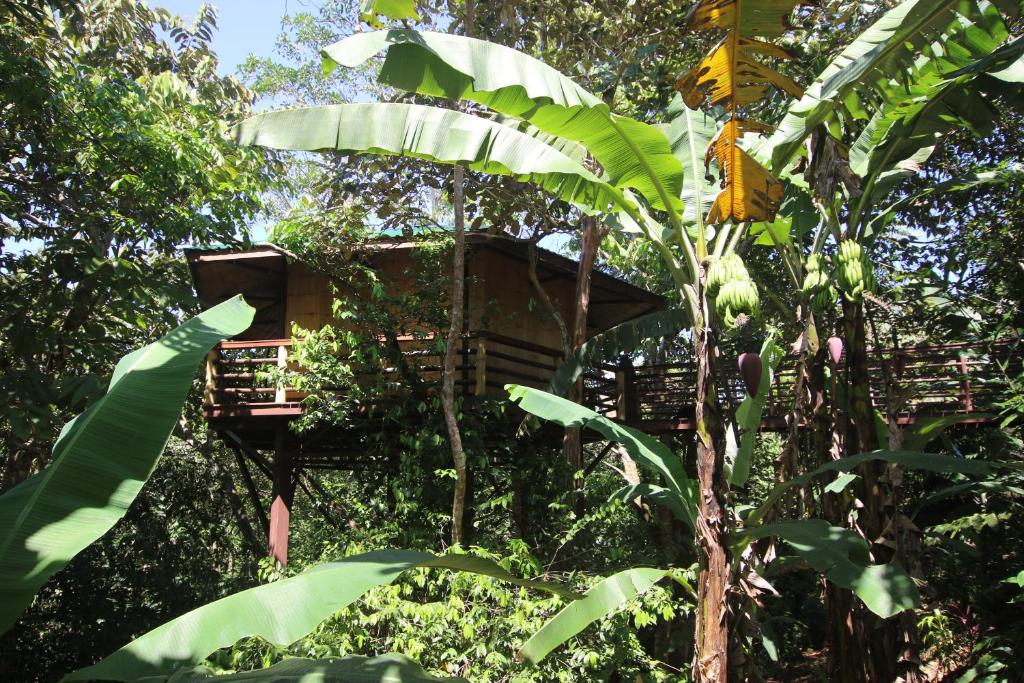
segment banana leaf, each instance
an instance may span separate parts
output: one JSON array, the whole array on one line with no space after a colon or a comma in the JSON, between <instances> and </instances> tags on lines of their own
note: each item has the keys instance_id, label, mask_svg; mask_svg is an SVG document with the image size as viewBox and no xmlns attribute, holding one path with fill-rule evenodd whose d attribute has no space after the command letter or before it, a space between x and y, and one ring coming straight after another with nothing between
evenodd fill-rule
<instances>
[{"instance_id":1,"label":"banana leaf","mask_svg":"<svg viewBox=\"0 0 1024 683\"><path fill-rule=\"evenodd\" d=\"M685 175L681 198L684 204L683 218L685 222L693 224L699 227L703 226L704 218L711 207L719 190L717 180L709 178L704 166L705 151L717 133L717 121L706 113L687 107L677 93L673 98L668 109L669 123L658 125L668 139L672 151L682 165Z\"/></svg>"},{"instance_id":2,"label":"banana leaf","mask_svg":"<svg viewBox=\"0 0 1024 683\"><path fill-rule=\"evenodd\" d=\"M570 604L549 620L520 648L519 657L535 665L553 650L594 622L625 606L629 601L642 594L667 574L667 570L650 568L632 568L606 578L587 591L583 598Z\"/></svg>"},{"instance_id":3,"label":"banana leaf","mask_svg":"<svg viewBox=\"0 0 1024 683\"><path fill-rule=\"evenodd\" d=\"M632 501L639 497L643 497L657 504L667 507L677 519L689 523L689 518L686 509L687 503L680 495L671 489L644 483L624 486L611 494L608 501L618 501L627 502Z\"/></svg>"},{"instance_id":4,"label":"banana leaf","mask_svg":"<svg viewBox=\"0 0 1024 683\"><path fill-rule=\"evenodd\" d=\"M933 440L942 436L946 429L957 424L976 420L995 419L996 415L988 413L971 413L929 417L921 418L903 430L903 446L908 450L921 451Z\"/></svg>"},{"instance_id":5,"label":"banana leaf","mask_svg":"<svg viewBox=\"0 0 1024 683\"><path fill-rule=\"evenodd\" d=\"M355 34L322 50L325 74L340 66L355 68L381 52L387 53L379 77L380 82L405 91L450 99L471 101L508 116L524 119L546 133L582 143L603 169L611 185L618 189L633 188L656 208L680 213L683 170L664 136L656 127L613 114L606 103L551 67L515 49L476 39L443 33L399 29Z\"/></svg>"},{"instance_id":6,"label":"banana leaf","mask_svg":"<svg viewBox=\"0 0 1024 683\"><path fill-rule=\"evenodd\" d=\"M537 137L498 122L447 109L404 103L364 103L308 107L257 114L234 127L234 137L239 144L289 150L314 151L332 150L409 156L447 164L462 164L471 169L487 173L513 176L520 180L533 182L559 198L589 210L606 210L614 206L623 206L626 201L619 191L587 170L583 165Z\"/></svg>"},{"instance_id":7,"label":"banana leaf","mask_svg":"<svg viewBox=\"0 0 1024 683\"><path fill-rule=\"evenodd\" d=\"M810 472L778 484L771 489L764 502L747 516L745 521L748 526L752 527L758 523L775 502L791 487L809 483L817 477L829 472L849 472L866 461L877 460L895 463L909 468L948 474L961 474L979 476L986 474L991 469L986 463L957 457L913 451L876 450L847 457L827 463Z\"/></svg>"},{"instance_id":8,"label":"banana leaf","mask_svg":"<svg viewBox=\"0 0 1024 683\"><path fill-rule=\"evenodd\" d=\"M775 133L767 143L775 172L781 172L799 151L805 139L835 112L857 112L862 99L868 100L895 81L899 83L921 58L935 58L931 52L922 52L930 46L941 46L947 51L954 45L967 45L980 30L1001 42L1009 36L998 8L984 0L906 0L885 14L850 43L818 76L802 97L792 103ZM1013 14L1017 8L1006 6Z\"/></svg>"},{"instance_id":9,"label":"banana leaf","mask_svg":"<svg viewBox=\"0 0 1024 683\"><path fill-rule=\"evenodd\" d=\"M510 397L526 412L564 427L576 427L593 429L609 440L622 444L634 459L641 460L653 466L664 476L666 484L683 502L683 519L693 530L697 513L696 484L687 475L679 458L667 447L656 439L638 430L617 423L587 408L568 400L533 388L517 385L505 385Z\"/></svg>"},{"instance_id":10,"label":"banana leaf","mask_svg":"<svg viewBox=\"0 0 1024 683\"><path fill-rule=\"evenodd\" d=\"M440 556L409 550L385 550L362 554L312 568L297 576L242 591L197 608L146 633L99 662L65 677L65 681L111 680L124 681L150 676L170 675L177 669L198 664L217 649L230 646L243 637L260 637L273 644L285 646L310 633L318 624L355 601L370 589L392 583L402 572L419 567L444 568L481 574L526 587L547 591L572 600L579 596L560 584L519 579L489 560L472 556L455 554Z\"/></svg>"},{"instance_id":11,"label":"banana leaf","mask_svg":"<svg viewBox=\"0 0 1024 683\"><path fill-rule=\"evenodd\" d=\"M920 598L914 581L898 563L871 564L868 545L860 535L850 530L832 526L821 518L807 520L783 521L746 530L745 534L752 538L778 537L786 542L813 568L833 583L854 592L872 612L884 618L892 617L902 611L916 608L920 603Z\"/></svg>"},{"instance_id":12,"label":"banana leaf","mask_svg":"<svg viewBox=\"0 0 1024 683\"><path fill-rule=\"evenodd\" d=\"M154 469L176 423L200 362L215 344L248 328L255 311L237 296L189 320L160 339L123 357L115 368L106 393L81 414L65 425L54 447L52 464L0 496L0 633L14 623L46 580L121 520Z\"/></svg>"}]
</instances>

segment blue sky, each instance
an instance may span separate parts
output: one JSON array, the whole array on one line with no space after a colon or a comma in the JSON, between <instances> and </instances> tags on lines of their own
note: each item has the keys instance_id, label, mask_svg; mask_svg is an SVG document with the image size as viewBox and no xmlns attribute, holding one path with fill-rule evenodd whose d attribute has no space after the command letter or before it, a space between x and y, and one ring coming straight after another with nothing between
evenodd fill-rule
<instances>
[{"instance_id":1,"label":"blue sky","mask_svg":"<svg viewBox=\"0 0 1024 683\"><path fill-rule=\"evenodd\" d=\"M219 72L225 75L236 73L237 68L251 53L260 56L272 56L275 42L281 28L281 20L284 14L316 9L319 5L318 0L219 0L212 3L219 9L218 29L213 37L212 46L219 59ZM152 5L162 7L182 17L189 23L193 20L203 0L154 0ZM255 224L250 227L253 239L259 241L267 238L267 225Z\"/></svg>"},{"instance_id":2,"label":"blue sky","mask_svg":"<svg viewBox=\"0 0 1024 683\"><path fill-rule=\"evenodd\" d=\"M315 12L322 4L323 0L216 0L212 3L219 9L218 30L213 37L212 46L220 59L219 70L224 75L235 73L238 66L251 54L258 56L273 56L275 41L281 29L281 20L284 15L306 11ZM203 0L151 0L151 5L163 7L189 21L193 20ZM541 243L544 247L562 252L568 238L559 234L544 239ZM251 226L253 240L266 240L267 225L257 224Z\"/></svg>"},{"instance_id":3,"label":"blue sky","mask_svg":"<svg viewBox=\"0 0 1024 683\"><path fill-rule=\"evenodd\" d=\"M233 73L249 54L268 57L272 54L275 40L280 31L282 15L315 9L321 5L317 0L218 0L212 3L219 9L218 30L213 39L212 45L220 60L220 72L226 74ZM153 0L151 5L163 7L191 22L203 0Z\"/></svg>"}]
</instances>

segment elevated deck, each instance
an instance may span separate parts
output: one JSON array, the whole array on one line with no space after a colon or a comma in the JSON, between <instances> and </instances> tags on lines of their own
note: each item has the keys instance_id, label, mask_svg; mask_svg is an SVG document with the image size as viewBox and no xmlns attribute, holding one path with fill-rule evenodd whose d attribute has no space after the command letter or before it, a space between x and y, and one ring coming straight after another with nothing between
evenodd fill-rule
<instances>
[{"instance_id":1,"label":"elevated deck","mask_svg":"<svg viewBox=\"0 0 1024 683\"><path fill-rule=\"evenodd\" d=\"M919 419L954 414L976 414L978 423L990 420L1010 377L1021 371L1022 360L1013 341L990 344L958 344L871 350L874 404L887 405L886 378L892 378L897 396L896 420L907 425ZM292 343L289 338L258 341L225 341L208 356L206 415L216 429L229 428L254 434L253 441L264 442L258 435L263 424L272 443L274 422L301 416L303 396L290 387L270 386L265 377L272 367L286 368ZM652 433L688 432L694 430L695 368L690 362L635 365L603 364L584 375L584 404L608 417ZM485 332L466 334L457 368L457 384L465 396L499 398L505 396L504 385L512 382L544 389L563 356L559 350ZM430 335L400 337L398 341L404 361L415 370L421 384L416 390L400 382L398 369L381 364L376 380L384 379L385 397L406 395L414 391L434 391L440 384L442 358L438 341ZM769 431L785 431L795 377L795 359L789 356L782 361L770 386L761 429ZM743 386L734 362L723 358L719 392L723 405L738 405L743 397Z\"/></svg>"}]
</instances>

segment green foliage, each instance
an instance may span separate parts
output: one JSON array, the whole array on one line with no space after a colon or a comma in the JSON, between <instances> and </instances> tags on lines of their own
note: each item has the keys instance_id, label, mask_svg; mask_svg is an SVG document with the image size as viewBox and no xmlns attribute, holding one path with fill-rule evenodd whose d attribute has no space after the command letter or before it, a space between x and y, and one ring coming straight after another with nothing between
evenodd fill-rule
<instances>
[{"instance_id":1,"label":"green foliage","mask_svg":"<svg viewBox=\"0 0 1024 683\"><path fill-rule=\"evenodd\" d=\"M897 563L871 564L867 543L858 533L844 528L832 526L823 519L809 519L773 523L747 529L744 533L753 538L776 536L791 546L810 566L836 585L852 590L872 612L884 618L892 617L902 611L917 608L920 600L917 589L911 577Z\"/></svg>"},{"instance_id":2,"label":"green foliage","mask_svg":"<svg viewBox=\"0 0 1024 683\"><path fill-rule=\"evenodd\" d=\"M418 20L419 16L416 6L416 0L362 0L360 8L360 18L376 27L381 26L377 15L382 15L391 20L400 20L405 19Z\"/></svg>"},{"instance_id":3,"label":"green foliage","mask_svg":"<svg viewBox=\"0 0 1024 683\"><path fill-rule=\"evenodd\" d=\"M801 99L791 105L769 144L774 169L780 170L792 159L812 130L841 113L854 119L863 117L865 104L889 86L903 87L901 75L912 68L921 55L934 56L930 50L946 51L953 40L958 45L969 44L973 36L1001 23L998 9L988 2L949 0L905 0L886 13L848 45L820 73Z\"/></svg>"},{"instance_id":4,"label":"green foliage","mask_svg":"<svg viewBox=\"0 0 1024 683\"><path fill-rule=\"evenodd\" d=\"M216 649L232 645L243 637L256 636L278 645L287 645L306 635L323 620L350 604L371 588L391 583L401 572L418 567L445 568L482 574L523 586L552 592L565 597L573 597L573 593L559 584L519 579L489 560L468 555L435 556L422 552L394 550L365 553L313 568L299 575L240 592L194 610L147 633L98 663L67 676L64 680L134 680L144 676L169 675L182 666L199 663Z\"/></svg>"},{"instance_id":5,"label":"green foliage","mask_svg":"<svg viewBox=\"0 0 1024 683\"><path fill-rule=\"evenodd\" d=\"M435 572L416 570L405 573L393 584L371 590L364 599L335 615L315 631L288 648L275 648L261 641L245 641L210 658L217 668L230 669L266 666L286 655L336 656L351 653L369 654L399 650L421 662L426 669L439 673L456 674L481 683L506 680L570 682L598 677L617 670L632 675L646 674L659 681L657 664L647 652L649 638L679 615L688 613L693 605L676 597L663 585L654 586L615 615L605 617L554 652L537 666L518 661L513 654L553 615L567 604L556 596L528 592L505 582L465 572ZM538 562L521 543L511 542L511 554L503 558L475 547L471 552L488 557L520 575L538 572ZM586 590L600 579L575 572L572 579L579 590Z\"/></svg>"},{"instance_id":6,"label":"green foliage","mask_svg":"<svg viewBox=\"0 0 1024 683\"><path fill-rule=\"evenodd\" d=\"M466 679L459 677L437 677L429 674L416 662L402 655L390 654L370 658L359 656L351 656L338 659L327 658L321 659L291 658L265 669L219 676L205 666L177 673L174 680L189 683L199 683L213 679L221 683L272 681L276 683L287 683L292 681L334 683L427 683L445 681L453 683L467 683Z\"/></svg>"},{"instance_id":7,"label":"green foliage","mask_svg":"<svg viewBox=\"0 0 1024 683\"><path fill-rule=\"evenodd\" d=\"M250 325L254 311L238 296L193 318L155 343L132 352L118 363L105 394L64 427L54 449L52 465L0 496L0 520L4 520L0 544L0 564L3 568L0 607L0 629L7 630L25 608L45 581L82 550L108 531L124 514L155 467L178 417L198 364L218 340L244 331Z\"/></svg>"},{"instance_id":8,"label":"green foliage","mask_svg":"<svg viewBox=\"0 0 1024 683\"><path fill-rule=\"evenodd\" d=\"M0 295L6 303L0 316L0 397L4 450L9 456L5 486L18 482L45 462L60 425L102 391L101 380L123 353L159 337L178 321L177 312L192 303L186 273L174 254L182 244L233 240L261 207L260 193L268 184L263 155L237 148L223 137L224 123L246 112L252 96L235 79L217 75L217 60L208 43L215 24L209 11L188 27L168 13L135 1L95 0L84 11L41 9L36 19L20 13L0 14L0 74L4 129L0 139L0 165L4 169L0 205ZM184 39L172 45L156 34L173 30Z\"/></svg>"},{"instance_id":9,"label":"green foliage","mask_svg":"<svg viewBox=\"0 0 1024 683\"><path fill-rule=\"evenodd\" d=\"M387 54L379 80L401 90L450 99L464 99L476 102L505 115L523 119L546 134L582 144L604 170L612 186L620 190L632 188L658 208L678 211L683 172L659 130L634 120L612 114L605 103L547 65L519 51L483 41L439 33L395 30L356 35L323 49L325 69L329 71L340 65L352 68L385 49Z\"/></svg>"},{"instance_id":10,"label":"green foliage","mask_svg":"<svg viewBox=\"0 0 1024 683\"><path fill-rule=\"evenodd\" d=\"M678 518L694 528L696 511L696 484L689 478L675 454L656 439L633 428L619 424L571 401L537 390L522 386L507 385L510 397L522 410L564 427L577 427L593 429L609 440L622 444L632 457L653 466L664 476L670 495L671 508Z\"/></svg>"},{"instance_id":11,"label":"green foliage","mask_svg":"<svg viewBox=\"0 0 1024 683\"><path fill-rule=\"evenodd\" d=\"M308 151L334 150L410 156L448 164L464 163L468 168L490 174L511 175L520 180L534 182L555 196L588 209L604 210L624 202L618 190L594 175L575 159L535 137L500 123L450 110L405 103L368 103L323 106L258 114L237 125L234 131L236 141L243 146L257 145L277 149Z\"/></svg>"}]
</instances>

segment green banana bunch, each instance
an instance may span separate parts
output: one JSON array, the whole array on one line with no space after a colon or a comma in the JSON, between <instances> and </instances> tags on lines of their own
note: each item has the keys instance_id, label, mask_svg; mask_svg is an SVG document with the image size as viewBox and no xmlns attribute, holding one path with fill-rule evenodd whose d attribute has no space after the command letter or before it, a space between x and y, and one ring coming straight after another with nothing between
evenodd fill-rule
<instances>
[{"instance_id":1,"label":"green banana bunch","mask_svg":"<svg viewBox=\"0 0 1024 683\"><path fill-rule=\"evenodd\" d=\"M729 253L722 257L711 261L708 267L706 285L708 296L713 298L716 312L724 324L726 330L732 330L742 326L759 311L759 295L756 285L751 279L742 259L736 253Z\"/></svg>"},{"instance_id":2,"label":"green banana bunch","mask_svg":"<svg viewBox=\"0 0 1024 683\"><path fill-rule=\"evenodd\" d=\"M749 275L740 257L734 253L729 253L722 257L711 256L708 260L706 288L709 297L715 298L721 288L726 282L736 279L749 279Z\"/></svg>"},{"instance_id":3,"label":"green banana bunch","mask_svg":"<svg viewBox=\"0 0 1024 683\"><path fill-rule=\"evenodd\" d=\"M835 276L840 289L851 301L858 301L862 300L864 292L873 292L875 288L875 282L872 265L857 242L850 240L846 240L840 243L838 252Z\"/></svg>"},{"instance_id":4,"label":"green banana bunch","mask_svg":"<svg viewBox=\"0 0 1024 683\"><path fill-rule=\"evenodd\" d=\"M834 307L838 294L832 283L832 278L826 270L827 262L821 254L813 254L808 257L806 266L807 273L802 284L801 291L815 313L822 313Z\"/></svg>"}]
</instances>

